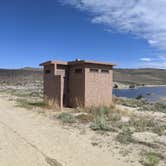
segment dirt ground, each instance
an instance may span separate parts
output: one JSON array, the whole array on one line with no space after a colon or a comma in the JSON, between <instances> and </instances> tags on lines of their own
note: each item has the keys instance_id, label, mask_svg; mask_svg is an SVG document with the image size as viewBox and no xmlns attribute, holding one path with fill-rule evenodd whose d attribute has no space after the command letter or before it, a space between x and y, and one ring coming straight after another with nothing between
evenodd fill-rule
<instances>
[{"instance_id":1,"label":"dirt ground","mask_svg":"<svg viewBox=\"0 0 166 166\"><path fill-rule=\"evenodd\" d=\"M0 166L131 166L137 166L141 165L139 162L131 163L126 162L119 154L114 152L105 150L97 146L92 145L91 139L96 135L93 131L87 131L83 135L79 128L74 129L66 126L61 125L56 121L50 118L49 113L47 116L38 113L34 111L28 111L23 108L19 108L14 106L14 102L6 100L1 95L0 100Z\"/></svg>"}]
</instances>

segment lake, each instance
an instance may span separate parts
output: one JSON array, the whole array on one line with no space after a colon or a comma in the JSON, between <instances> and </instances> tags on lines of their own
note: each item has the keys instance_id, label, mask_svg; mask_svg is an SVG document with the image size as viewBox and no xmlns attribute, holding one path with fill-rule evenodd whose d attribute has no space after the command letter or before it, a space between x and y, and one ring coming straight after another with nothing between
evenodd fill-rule
<instances>
[{"instance_id":1,"label":"lake","mask_svg":"<svg viewBox=\"0 0 166 166\"><path fill-rule=\"evenodd\" d=\"M158 102L158 101L166 103L166 86L160 86L158 87L141 87L133 89L115 89L113 90L113 94L118 97L137 98L136 97L140 95L141 95L146 99L151 102Z\"/></svg>"}]
</instances>

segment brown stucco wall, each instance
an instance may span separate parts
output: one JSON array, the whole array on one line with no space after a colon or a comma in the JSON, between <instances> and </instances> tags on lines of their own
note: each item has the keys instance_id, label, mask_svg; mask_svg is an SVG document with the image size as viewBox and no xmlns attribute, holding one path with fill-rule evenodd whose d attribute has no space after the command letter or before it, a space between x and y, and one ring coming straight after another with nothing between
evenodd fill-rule
<instances>
[{"instance_id":1,"label":"brown stucco wall","mask_svg":"<svg viewBox=\"0 0 166 166\"><path fill-rule=\"evenodd\" d=\"M63 90L64 84L64 80L62 76L60 75L55 75L56 69L54 65L48 65L50 66L45 66L44 69L44 98L46 102L52 105L58 106L61 107L63 106L63 94L64 88ZM49 69L50 73L46 73L46 71L48 71Z\"/></svg>"},{"instance_id":2,"label":"brown stucco wall","mask_svg":"<svg viewBox=\"0 0 166 166\"><path fill-rule=\"evenodd\" d=\"M51 89L53 88L53 91L54 89L53 84L52 86L53 83L55 70L54 65L50 65L48 66L44 66L44 95L45 97L49 96L47 97L52 98L54 95L54 93ZM48 71L51 73L46 73ZM49 87L53 87L52 88L51 88Z\"/></svg>"},{"instance_id":3,"label":"brown stucco wall","mask_svg":"<svg viewBox=\"0 0 166 166\"><path fill-rule=\"evenodd\" d=\"M84 107L85 99L85 69L84 65L70 65L69 68L69 106L72 107L77 107L79 106ZM82 69L82 73L75 73L76 68L77 69Z\"/></svg>"},{"instance_id":4,"label":"brown stucco wall","mask_svg":"<svg viewBox=\"0 0 166 166\"><path fill-rule=\"evenodd\" d=\"M110 106L112 102L112 68L108 66L90 65L86 65L85 74L85 107L96 106L102 106L102 105L106 106ZM91 68L100 70L98 71L100 72L91 72L90 70ZM102 73L101 70L102 70L105 69L109 70L109 73Z\"/></svg>"}]
</instances>

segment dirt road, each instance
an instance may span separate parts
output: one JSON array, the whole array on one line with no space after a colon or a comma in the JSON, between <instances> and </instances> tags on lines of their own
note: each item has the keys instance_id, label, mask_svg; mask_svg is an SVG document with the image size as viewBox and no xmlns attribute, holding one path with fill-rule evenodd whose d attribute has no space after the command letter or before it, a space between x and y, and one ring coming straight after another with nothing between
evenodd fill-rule
<instances>
[{"instance_id":1,"label":"dirt road","mask_svg":"<svg viewBox=\"0 0 166 166\"><path fill-rule=\"evenodd\" d=\"M48 117L32 111L24 110L25 109L15 107L12 103L0 97L0 166L125 166L129 165L124 163L120 160L116 158L109 152L104 152L98 147L92 146L90 139L92 135L81 135L79 129L65 129L64 127Z\"/></svg>"}]
</instances>

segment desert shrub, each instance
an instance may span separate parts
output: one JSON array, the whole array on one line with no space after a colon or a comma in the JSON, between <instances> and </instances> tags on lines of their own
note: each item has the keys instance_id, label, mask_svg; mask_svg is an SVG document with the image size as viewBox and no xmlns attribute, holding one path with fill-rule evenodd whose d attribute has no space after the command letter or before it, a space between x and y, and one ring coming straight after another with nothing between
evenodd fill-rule
<instances>
[{"instance_id":1,"label":"desert shrub","mask_svg":"<svg viewBox=\"0 0 166 166\"><path fill-rule=\"evenodd\" d=\"M84 123L89 122L93 122L91 126L92 129L97 130L109 130L108 127L108 122L113 122L120 121L121 119L121 117L120 110L119 110L113 105L109 107L102 106L100 107L92 107L88 109L82 110L79 109L78 111L76 109L76 112L80 112L84 112L84 114L81 114L77 116L77 118L79 121ZM86 111L86 115L85 113Z\"/></svg>"},{"instance_id":2,"label":"desert shrub","mask_svg":"<svg viewBox=\"0 0 166 166\"><path fill-rule=\"evenodd\" d=\"M139 108L138 110L141 111L149 111L158 112L162 112L166 113L166 104L161 102L153 103L148 102L146 99L142 98L142 96L140 95L136 97L138 98L137 99L133 99L121 98L114 97L113 99L114 103L119 104L130 107Z\"/></svg>"},{"instance_id":3,"label":"desert shrub","mask_svg":"<svg viewBox=\"0 0 166 166\"><path fill-rule=\"evenodd\" d=\"M28 109L32 109L33 107L30 105L28 103L25 99L17 99L16 102L17 102L16 107L19 107Z\"/></svg>"},{"instance_id":4,"label":"desert shrub","mask_svg":"<svg viewBox=\"0 0 166 166\"><path fill-rule=\"evenodd\" d=\"M95 116L97 117L98 116L107 116L109 114L110 110L110 108L108 107L102 106L100 107L92 107L89 109L89 113L90 113Z\"/></svg>"},{"instance_id":5,"label":"desert shrub","mask_svg":"<svg viewBox=\"0 0 166 166\"><path fill-rule=\"evenodd\" d=\"M94 130L98 130L109 131L112 129L110 128L107 120L108 120L108 116L110 109L107 107L100 107L98 108L93 108L91 109L91 113L93 113L94 117L94 121L91 125L90 128Z\"/></svg>"},{"instance_id":6,"label":"desert shrub","mask_svg":"<svg viewBox=\"0 0 166 166\"><path fill-rule=\"evenodd\" d=\"M108 117L110 121L117 122L115 121L120 121L121 119L121 114L116 112L111 112Z\"/></svg>"},{"instance_id":7,"label":"desert shrub","mask_svg":"<svg viewBox=\"0 0 166 166\"><path fill-rule=\"evenodd\" d=\"M41 101L29 101L25 99L20 99L20 98L16 100L17 104L17 105L15 106L20 107L28 109L31 109L35 107L45 108L49 108L47 104L45 102Z\"/></svg>"},{"instance_id":8,"label":"desert shrub","mask_svg":"<svg viewBox=\"0 0 166 166\"><path fill-rule=\"evenodd\" d=\"M36 97L41 98L43 97L43 95L42 91L37 91L35 92L36 91L32 92L30 94L29 93L30 97L35 97L38 98Z\"/></svg>"},{"instance_id":9,"label":"desert shrub","mask_svg":"<svg viewBox=\"0 0 166 166\"><path fill-rule=\"evenodd\" d=\"M76 122L76 118L70 113L65 112L61 113L58 117L58 119L59 119L64 123L72 123Z\"/></svg>"},{"instance_id":10,"label":"desert shrub","mask_svg":"<svg viewBox=\"0 0 166 166\"><path fill-rule=\"evenodd\" d=\"M158 123L156 122L152 129L152 131L160 136L165 135L166 133L166 125L161 123Z\"/></svg>"},{"instance_id":11,"label":"desert shrub","mask_svg":"<svg viewBox=\"0 0 166 166\"><path fill-rule=\"evenodd\" d=\"M162 157L160 154L152 152L148 152L150 153L147 153L144 162L143 160L143 165L146 166L157 166L159 164L160 160Z\"/></svg>"},{"instance_id":12,"label":"desert shrub","mask_svg":"<svg viewBox=\"0 0 166 166\"><path fill-rule=\"evenodd\" d=\"M132 117L127 125L128 126L132 127L134 128L136 132L141 132L148 131L153 132L159 135L164 135L165 133L166 127L165 123L160 123L162 122L157 121L154 119L146 117Z\"/></svg>"},{"instance_id":13,"label":"desert shrub","mask_svg":"<svg viewBox=\"0 0 166 166\"><path fill-rule=\"evenodd\" d=\"M116 138L117 141L123 144L128 144L132 142L133 142L132 135L132 131L131 133L130 129L126 129L124 130L117 135Z\"/></svg>"},{"instance_id":14,"label":"desert shrub","mask_svg":"<svg viewBox=\"0 0 166 166\"><path fill-rule=\"evenodd\" d=\"M120 104L125 106L137 108L138 107L142 107L142 106L147 104L148 102L144 99L139 100L135 99L121 98L117 98L119 99L114 99L114 100L116 104Z\"/></svg>"},{"instance_id":15,"label":"desert shrub","mask_svg":"<svg viewBox=\"0 0 166 166\"><path fill-rule=\"evenodd\" d=\"M10 94L11 96L15 96L15 97L23 99L24 98L36 98L40 99L43 98L43 91L40 89L15 89L10 88L6 89L0 90L0 92Z\"/></svg>"},{"instance_id":16,"label":"desert shrub","mask_svg":"<svg viewBox=\"0 0 166 166\"><path fill-rule=\"evenodd\" d=\"M131 118L130 122L129 120L129 125L134 127L137 132L141 132L149 130L149 129L155 125L155 123L153 119L147 119L143 117L137 118L133 118L135 117Z\"/></svg>"},{"instance_id":17,"label":"desert shrub","mask_svg":"<svg viewBox=\"0 0 166 166\"><path fill-rule=\"evenodd\" d=\"M110 127L109 127L107 122L105 118L102 116L98 116L98 118L97 116L95 120L90 126L90 128L93 130L98 130L109 131L110 129Z\"/></svg>"},{"instance_id":18,"label":"desert shrub","mask_svg":"<svg viewBox=\"0 0 166 166\"><path fill-rule=\"evenodd\" d=\"M143 105L138 109L141 111L149 111L158 112L162 112L166 113L166 104L162 103L147 103Z\"/></svg>"},{"instance_id":19,"label":"desert shrub","mask_svg":"<svg viewBox=\"0 0 166 166\"><path fill-rule=\"evenodd\" d=\"M79 122L83 123L87 123L93 121L94 118L93 117L91 114L81 114L75 117L79 120Z\"/></svg>"},{"instance_id":20,"label":"desert shrub","mask_svg":"<svg viewBox=\"0 0 166 166\"><path fill-rule=\"evenodd\" d=\"M160 112L165 112L166 114L166 104L162 103L155 103L154 107L156 107L154 109Z\"/></svg>"}]
</instances>

